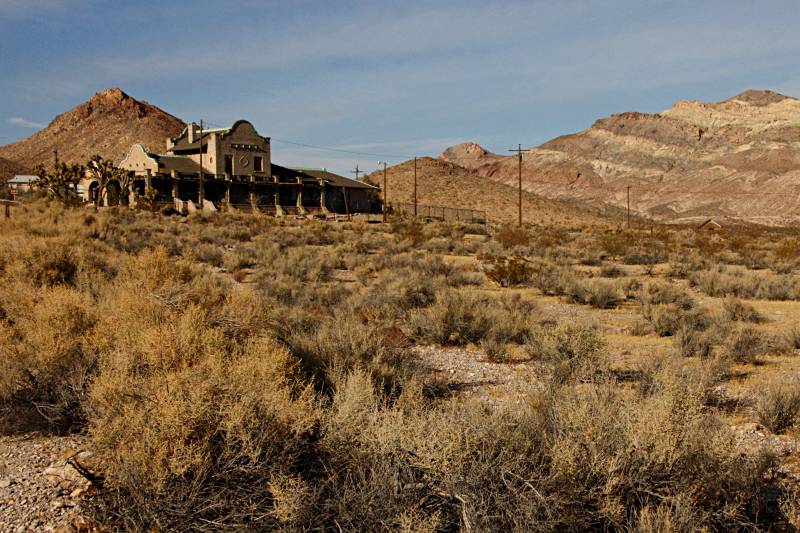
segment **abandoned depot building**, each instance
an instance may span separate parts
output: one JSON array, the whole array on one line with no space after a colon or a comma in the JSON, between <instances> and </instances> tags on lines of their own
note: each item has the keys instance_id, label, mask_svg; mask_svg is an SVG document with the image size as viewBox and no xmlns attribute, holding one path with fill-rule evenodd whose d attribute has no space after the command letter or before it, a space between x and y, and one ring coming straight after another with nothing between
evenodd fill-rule
<instances>
[{"instance_id":1,"label":"abandoned depot building","mask_svg":"<svg viewBox=\"0 0 800 533\"><path fill-rule=\"evenodd\" d=\"M140 144L133 145L118 167L134 173L133 190L140 195L149 195L158 205L174 205L179 211L234 209L242 211L266 213L276 215L344 214L381 212L380 190L372 185L337 175L322 169L288 168L271 163L270 138L259 135L252 124L241 119L228 128L202 130L192 122L179 135L167 139L165 153L150 152ZM86 179L81 188L86 201L97 201L98 183ZM118 204L119 186L107 188L103 204L110 205Z\"/></svg>"}]
</instances>

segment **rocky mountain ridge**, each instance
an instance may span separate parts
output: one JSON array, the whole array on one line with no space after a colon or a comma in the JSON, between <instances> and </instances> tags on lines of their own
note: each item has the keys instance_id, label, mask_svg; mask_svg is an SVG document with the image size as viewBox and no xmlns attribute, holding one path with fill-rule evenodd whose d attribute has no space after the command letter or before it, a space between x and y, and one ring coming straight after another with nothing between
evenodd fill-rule
<instances>
[{"instance_id":1,"label":"rocky mountain ridge","mask_svg":"<svg viewBox=\"0 0 800 533\"><path fill-rule=\"evenodd\" d=\"M660 220L691 221L706 217L731 218L771 224L795 224L800 222L800 100L769 91L747 91L721 102L681 101L662 113L625 112L598 120L589 128L579 133L558 137L524 153L523 188L551 198L601 201L619 207L625 207L629 185L632 211ZM510 185L517 183L517 157L493 154L472 142L446 149L438 158L475 171L479 176Z\"/></svg>"},{"instance_id":2,"label":"rocky mountain ridge","mask_svg":"<svg viewBox=\"0 0 800 533\"><path fill-rule=\"evenodd\" d=\"M0 147L0 157L6 158L27 167L32 167L37 164L53 165L56 150L59 160L71 163L85 163L94 153L117 162L122 160L132 144L141 143L154 151L164 150L166 138L181 131L185 125L182 120L146 102L136 100L117 87L98 92L87 101L66 112L55 117L47 127L25 139Z\"/></svg>"}]
</instances>

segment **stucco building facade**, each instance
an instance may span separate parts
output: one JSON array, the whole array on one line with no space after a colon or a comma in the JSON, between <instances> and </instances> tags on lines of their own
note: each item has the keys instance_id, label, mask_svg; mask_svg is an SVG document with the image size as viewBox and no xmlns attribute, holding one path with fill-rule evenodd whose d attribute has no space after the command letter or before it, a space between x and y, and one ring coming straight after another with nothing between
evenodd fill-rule
<instances>
[{"instance_id":1,"label":"stucco building facade","mask_svg":"<svg viewBox=\"0 0 800 533\"><path fill-rule=\"evenodd\" d=\"M134 144L118 166L133 174L131 197L148 197L157 204L174 205L181 210L235 210L265 212L272 214L359 213L380 211L379 189L370 185L328 172L323 169L304 169L283 167L272 162L270 139L259 134L250 122L240 119L228 128L201 130L197 124L190 124L178 135L166 140L166 150L162 153L152 152L140 144ZM91 196L93 183L83 183L87 201L95 201Z\"/></svg>"}]
</instances>

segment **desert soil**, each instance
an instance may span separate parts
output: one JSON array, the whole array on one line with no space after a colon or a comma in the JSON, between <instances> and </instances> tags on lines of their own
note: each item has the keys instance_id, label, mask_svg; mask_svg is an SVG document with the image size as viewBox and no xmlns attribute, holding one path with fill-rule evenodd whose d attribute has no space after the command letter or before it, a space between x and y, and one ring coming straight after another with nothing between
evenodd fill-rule
<instances>
[{"instance_id":1,"label":"desert soil","mask_svg":"<svg viewBox=\"0 0 800 533\"><path fill-rule=\"evenodd\" d=\"M0 533L10 532L49 531L63 533L91 530L86 521L80 517L80 499L91 491L90 484L73 466L88 457L88 453L82 450L83 439L76 436L53 436L34 433L0 437Z\"/></svg>"}]
</instances>

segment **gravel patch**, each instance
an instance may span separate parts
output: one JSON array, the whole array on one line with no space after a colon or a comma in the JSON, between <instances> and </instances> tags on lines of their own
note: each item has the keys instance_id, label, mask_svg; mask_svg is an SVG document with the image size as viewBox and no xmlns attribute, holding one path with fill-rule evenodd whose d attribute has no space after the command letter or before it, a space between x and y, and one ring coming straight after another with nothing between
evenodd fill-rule
<instances>
[{"instance_id":1,"label":"gravel patch","mask_svg":"<svg viewBox=\"0 0 800 533\"><path fill-rule=\"evenodd\" d=\"M468 396L478 396L493 400L510 400L517 399L525 393L538 390L538 381L530 364L526 362L493 363L487 360L485 353L479 350L470 350L462 348L448 348L432 345L430 346L417 346L413 350L433 377L443 381L452 392Z\"/></svg>"},{"instance_id":2,"label":"gravel patch","mask_svg":"<svg viewBox=\"0 0 800 533\"><path fill-rule=\"evenodd\" d=\"M37 434L0 436L0 532L52 531L61 533L91 530L79 514L79 500L92 490L91 484L72 466L89 457L89 452L81 451L82 439L74 436L64 437L48 436Z\"/></svg>"}]
</instances>

